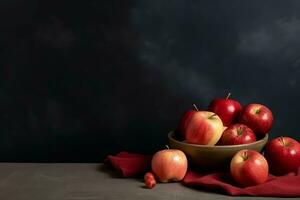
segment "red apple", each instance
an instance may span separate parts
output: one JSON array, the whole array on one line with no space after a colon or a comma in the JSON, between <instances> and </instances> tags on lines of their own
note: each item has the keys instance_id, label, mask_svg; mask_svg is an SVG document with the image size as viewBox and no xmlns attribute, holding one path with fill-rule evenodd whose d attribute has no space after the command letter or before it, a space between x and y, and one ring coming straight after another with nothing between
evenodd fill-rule
<instances>
[{"instance_id":1,"label":"red apple","mask_svg":"<svg viewBox=\"0 0 300 200\"><path fill-rule=\"evenodd\" d=\"M152 159L151 163L152 171L160 182L181 181L184 177L187 171L188 163L187 159L185 155L181 150L173 149L165 149L167 150L162 150L155 153Z\"/></svg>"},{"instance_id":2,"label":"red apple","mask_svg":"<svg viewBox=\"0 0 300 200\"><path fill-rule=\"evenodd\" d=\"M244 149L235 154L231 161L230 166L230 172L233 179L241 186L245 187L257 185L265 182L268 178L268 171L269 171L267 162L263 155L262 156L259 152L252 150Z\"/></svg>"},{"instance_id":3,"label":"red apple","mask_svg":"<svg viewBox=\"0 0 300 200\"><path fill-rule=\"evenodd\" d=\"M286 174L290 172L297 172L297 171L300 166L300 144L295 140L289 137L279 137L274 139L273 139L267 144L265 152L266 159L268 160L270 167L270 172L273 174L278 175L282 175Z\"/></svg>"},{"instance_id":4,"label":"red apple","mask_svg":"<svg viewBox=\"0 0 300 200\"><path fill-rule=\"evenodd\" d=\"M222 134L223 130L223 124L220 118L215 113L207 111L198 111L192 115L188 123L184 132L184 138L187 143L199 144L204 145L209 145L211 146L216 144L220 138Z\"/></svg>"},{"instance_id":5,"label":"red apple","mask_svg":"<svg viewBox=\"0 0 300 200\"><path fill-rule=\"evenodd\" d=\"M229 99L230 93L229 93L226 98L219 98L215 99L210 103L209 107L209 111L211 111L217 114L221 119L224 125L224 126L228 126L235 122L237 119L241 110L241 106L240 103L232 99Z\"/></svg>"},{"instance_id":6,"label":"red apple","mask_svg":"<svg viewBox=\"0 0 300 200\"><path fill-rule=\"evenodd\" d=\"M196 112L195 110L189 110L184 113L183 114L180 119L179 122L177 130L177 136L181 139L185 138L184 137L184 132L191 118Z\"/></svg>"},{"instance_id":7,"label":"red apple","mask_svg":"<svg viewBox=\"0 0 300 200\"><path fill-rule=\"evenodd\" d=\"M246 144L251 143L256 141L256 137L254 133L250 128L245 125L241 124L236 124L229 126L223 133L219 142L220 145L231 145Z\"/></svg>"},{"instance_id":8,"label":"red apple","mask_svg":"<svg viewBox=\"0 0 300 200\"><path fill-rule=\"evenodd\" d=\"M273 122L273 115L270 109L263 105L259 104L248 104L248 105L244 107L241 113L239 122L246 125L250 128L260 137L264 137L270 130L272 126Z\"/></svg>"}]
</instances>

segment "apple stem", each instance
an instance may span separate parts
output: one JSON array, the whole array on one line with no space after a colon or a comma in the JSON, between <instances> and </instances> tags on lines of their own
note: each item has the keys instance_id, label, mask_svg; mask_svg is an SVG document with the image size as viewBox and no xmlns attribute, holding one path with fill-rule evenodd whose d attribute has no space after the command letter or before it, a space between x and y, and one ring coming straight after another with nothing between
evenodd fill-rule
<instances>
[{"instance_id":1,"label":"apple stem","mask_svg":"<svg viewBox=\"0 0 300 200\"><path fill-rule=\"evenodd\" d=\"M231 93L229 92L226 97L226 100L230 98L229 97L231 96Z\"/></svg>"},{"instance_id":2,"label":"apple stem","mask_svg":"<svg viewBox=\"0 0 300 200\"><path fill-rule=\"evenodd\" d=\"M197 112L198 111L199 111L196 105L194 103L193 105Z\"/></svg>"},{"instance_id":3,"label":"apple stem","mask_svg":"<svg viewBox=\"0 0 300 200\"><path fill-rule=\"evenodd\" d=\"M284 139L281 135L280 140L281 142L284 147L286 146L286 144Z\"/></svg>"},{"instance_id":4,"label":"apple stem","mask_svg":"<svg viewBox=\"0 0 300 200\"><path fill-rule=\"evenodd\" d=\"M166 145L164 146L168 149L170 149L168 145Z\"/></svg>"},{"instance_id":5,"label":"apple stem","mask_svg":"<svg viewBox=\"0 0 300 200\"><path fill-rule=\"evenodd\" d=\"M237 130L237 133L240 137L243 133L243 128L241 127L240 126Z\"/></svg>"},{"instance_id":6,"label":"apple stem","mask_svg":"<svg viewBox=\"0 0 300 200\"><path fill-rule=\"evenodd\" d=\"M248 159L248 156L246 151L245 150L242 154L242 157L244 161Z\"/></svg>"},{"instance_id":7,"label":"apple stem","mask_svg":"<svg viewBox=\"0 0 300 200\"><path fill-rule=\"evenodd\" d=\"M209 119L211 119L218 114L214 113L212 115L207 118Z\"/></svg>"}]
</instances>

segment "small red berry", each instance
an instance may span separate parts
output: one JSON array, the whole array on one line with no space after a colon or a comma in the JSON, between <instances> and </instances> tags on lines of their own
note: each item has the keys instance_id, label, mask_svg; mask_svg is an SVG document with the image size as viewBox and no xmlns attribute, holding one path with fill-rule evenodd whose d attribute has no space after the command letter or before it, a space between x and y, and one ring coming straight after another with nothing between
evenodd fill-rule
<instances>
[{"instance_id":1,"label":"small red berry","mask_svg":"<svg viewBox=\"0 0 300 200\"><path fill-rule=\"evenodd\" d=\"M150 178L151 179L155 179L153 173L149 172L148 172L144 175L144 179L145 181Z\"/></svg>"},{"instance_id":2,"label":"small red berry","mask_svg":"<svg viewBox=\"0 0 300 200\"><path fill-rule=\"evenodd\" d=\"M154 187L155 187L156 183L155 177L154 177L153 173L149 172L148 172L144 175L145 187L150 189Z\"/></svg>"}]
</instances>

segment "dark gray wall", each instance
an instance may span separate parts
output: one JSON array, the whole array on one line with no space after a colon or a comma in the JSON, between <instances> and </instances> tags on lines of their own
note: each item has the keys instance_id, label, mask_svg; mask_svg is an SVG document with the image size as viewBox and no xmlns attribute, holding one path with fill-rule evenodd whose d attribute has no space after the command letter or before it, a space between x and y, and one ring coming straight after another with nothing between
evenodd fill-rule
<instances>
[{"instance_id":1,"label":"dark gray wall","mask_svg":"<svg viewBox=\"0 0 300 200\"><path fill-rule=\"evenodd\" d=\"M300 1L283 1L188 1L176 0L172 1L156 0L147 1L137 0L125 1L119 0L82 2L53 0L49 1L22 1L12 0L0 2L0 48L0 64L1 68L0 91L0 161L79 162L101 161L107 154L125 150L137 152L150 153L164 147L167 132L175 127L181 113L195 103L204 110L212 98L224 96L229 91L243 104L254 102L265 104L271 108L276 119L270 136L288 135L300 139L299 117L300 37Z\"/></svg>"}]
</instances>

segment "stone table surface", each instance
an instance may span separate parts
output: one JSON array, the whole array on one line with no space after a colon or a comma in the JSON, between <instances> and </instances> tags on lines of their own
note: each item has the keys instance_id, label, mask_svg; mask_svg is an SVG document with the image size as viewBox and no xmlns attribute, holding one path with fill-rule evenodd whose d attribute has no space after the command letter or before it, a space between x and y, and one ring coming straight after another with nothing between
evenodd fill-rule
<instances>
[{"instance_id":1,"label":"stone table surface","mask_svg":"<svg viewBox=\"0 0 300 200\"><path fill-rule=\"evenodd\" d=\"M109 169L103 164L73 163L39 164L37 163L0 163L0 199L3 200L54 200L60 199L71 200L97 200L106 199L138 200L142 199L149 200L169 200L186 199L191 200L196 199L200 200L213 199L281 199L279 198L236 197L232 197L221 194L212 193L186 187L178 183L172 183L158 184L154 189L145 189L142 179L125 178L121 178L113 171Z\"/></svg>"}]
</instances>

